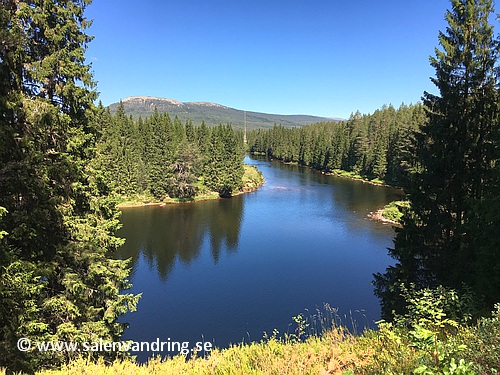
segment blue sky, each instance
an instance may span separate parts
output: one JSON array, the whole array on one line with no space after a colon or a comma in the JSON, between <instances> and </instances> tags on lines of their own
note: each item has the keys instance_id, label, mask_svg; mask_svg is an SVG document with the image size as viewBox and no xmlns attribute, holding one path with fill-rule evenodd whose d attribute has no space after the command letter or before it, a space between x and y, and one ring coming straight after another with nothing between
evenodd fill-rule
<instances>
[{"instance_id":1,"label":"blue sky","mask_svg":"<svg viewBox=\"0 0 500 375\"><path fill-rule=\"evenodd\" d=\"M438 31L446 28L444 14L449 5L448 0L241 0L141 0L95 0L87 9L86 17L95 21L87 33L96 37L90 44L86 56L92 67L103 104L108 105L130 96L138 95L164 97L184 101L208 101L243 110L283 114L302 114L348 118L352 112L370 113L386 104L416 103L424 91L437 92L428 78L435 74L428 60L438 43Z\"/></svg>"}]
</instances>

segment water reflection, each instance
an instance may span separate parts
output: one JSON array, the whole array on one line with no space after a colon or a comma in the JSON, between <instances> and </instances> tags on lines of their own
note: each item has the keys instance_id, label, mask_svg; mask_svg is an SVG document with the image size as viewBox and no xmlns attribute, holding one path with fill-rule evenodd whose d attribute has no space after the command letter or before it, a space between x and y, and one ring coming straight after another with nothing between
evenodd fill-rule
<instances>
[{"instance_id":1,"label":"water reflection","mask_svg":"<svg viewBox=\"0 0 500 375\"><path fill-rule=\"evenodd\" d=\"M117 233L126 237L126 243L117 255L122 259L131 258L133 271L141 254L147 259L150 269L155 268L162 281L166 280L177 259L187 264L199 257L202 246L207 238L210 242L211 253L214 263L218 262L222 250L224 246L228 252L237 252L241 224L243 213L243 197L235 197L214 201L169 205L160 207L156 206L124 208L121 221L124 227Z\"/></svg>"},{"instance_id":2,"label":"water reflection","mask_svg":"<svg viewBox=\"0 0 500 375\"><path fill-rule=\"evenodd\" d=\"M266 184L255 192L229 199L158 207L142 207L123 210L121 235L128 240L118 255L122 258L132 258L131 293L142 293L137 312L124 315L123 320L131 324L123 338L138 341L150 341L158 338L197 342L202 338L221 348L245 340L259 341L265 332L287 332L292 317L305 310L311 311L327 302L339 311L339 315L349 317L363 310L359 326L373 326L380 316L380 309L371 284L373 273L383 272L392 261L385 249L392 244L393 233L391 228L366 219L367 213L381 207L401 193L397 190L379 187L325 175L294 165L286 165L259 160L246 160L251 164L256 164L266 179ZM141 353L137 359L144 361L151 355L160 353Z\"/></svg>"}]
</instances>

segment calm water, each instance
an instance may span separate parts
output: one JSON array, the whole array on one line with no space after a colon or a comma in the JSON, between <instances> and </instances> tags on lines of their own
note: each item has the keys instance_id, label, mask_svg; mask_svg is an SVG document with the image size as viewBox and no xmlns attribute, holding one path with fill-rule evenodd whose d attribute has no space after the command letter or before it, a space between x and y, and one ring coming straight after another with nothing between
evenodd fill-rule
<instances>
[{"instance_id":1,"label":"calm water","mask_svg":"<svg viewBox=\"0 0 500 375\"><path fill-rule=\"evenodd\" d=\"M283 333L293 333L292 316L312 314L326 303L338 310L338 314L347 325L354 318L359 331L365 326L373 326L380 316L379 302L373 294L372 274L384 270L392 262L385 249L392 245L393 229L389 226L368 220L366 214L399 197L400 191L321 174L302 167L246 158L246 162L257 166L264 174L266 183L257 191L228 199L175 205L123 209L121 235L127 242L117 255L121 258L132 258L131 292L142 293L137 312L126 314L122 320L130 324L123 338L135 341L197 341L209 341L220 348L235 343L261 340L264 332L271 334L274 328ZM138 360L145 360L150 353L145 352L138 355Z\"/></svg>"}]
</instances>

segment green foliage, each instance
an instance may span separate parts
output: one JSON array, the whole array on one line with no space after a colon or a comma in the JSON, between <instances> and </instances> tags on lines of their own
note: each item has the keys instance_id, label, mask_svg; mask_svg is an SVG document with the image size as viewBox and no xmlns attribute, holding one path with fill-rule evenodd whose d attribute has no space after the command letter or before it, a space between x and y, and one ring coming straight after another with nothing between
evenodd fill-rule
<instances>
[{"instance_id":1,"label":"green foliage","mask_svg":"<svg viewBox=\"0 0 500 375\"><path fill-rule=\"evenodd\" d=\"M88 1L4 1L0 10L2 46L0 50L0 185L0 202L2 217L0 248L0 366L6 366L9 370L31 372L38 368L58 366L77 354L36 351L20 352L16 346L17 338L25 337L33 341L88 341L98 337L107 340L118 339L125 326L116 319L125 312L134 309L138 297L120 292L130 287L127 281L129 271L126 262L111 259L110 255L123 242L113 235L119 224L114 200L105 196L110 190L93 160L96 150L96 140L103 135L105 128L94 121L98 118L93 102L96 97L90 66L85 63L84 53L91 38L84 31L89 25L83 14ZM97 357L105 353L93 353Z\"/></svg>"},{"instance_id":2,"label":"green foliage","mask_svg":"<svg viewBox=\"0 0 500 375\"><path fill-rule=\"evenodd\" d=\"M409 209L410 206L408 201L394 201L385 206L381 214L384 217L395 222L400 222L401 218L402 218L404 209Z\"/></svg>"},{"instance_id":3,"label":"green foliage","mask_svg":"<svg viewBox=\"0 0 500 375\"><path fill-rule=\"evenodd\" d=\"M248 133L250 152L258 154L266 154L271 157L286 162L295 162L320 170L361 178L374 179L381 182L385 181L400 185L405 184L407 179L407 173L414 164L413 152L412 133L425 123L425 114L421 104L409 106L403 104L397 110L391 106L386 106L370 115L353 114L349 120L340 122L324 123L319 123L291 129L276 125L270 130L255 130Z\"/></svg>"},{"instance_id":4,"label":"green foliage","mask_svg":"<svg viewBox=\"0 0 500 375\"><path fill-rule=\"evenodd\" d=\"M260 186L264 183L264 178L262 172L258 170L255 166L251 166L244 164L244 173L242 179L242 191L249 191L254 190Z\"/></svg>"},{"instance_id":5,"label":"green foliage","mask_svg":"<svg viewBox=\"0 0 500 375\"><path fill-rule=\"evenodd\" d=\"M206 185L212 190L218 192L221 197L226 197L230 196L234 190L240 187L244 170L243 167L243 153L242 148L237 139L234 130L228 125L220 125L212 129L210 141L209 156L208 154L207 162L204 167L204 176Z\"/></svg>"},{"instance_id":6,"label":"green foliage","mask_svg":"<svg viewBox=\"0 0 500 375\"><path fill-rule=\"evenodd\" d=\"M500 338L500 328L499 324L500 306L495 311L492 318L484 318L475 326L459 325L451 331L445 331L443 336L434 334L430 327L439 327L447 317L432 313L429 305L430 295L437 294L437 290L418 294L410 288L406 297L413 299L413 305L431 325L425 330L417 331L414 326L404 326L393 323L380 323L378 331L366 330L362 335L354 336L344 328L335 325L323 330L321 335L307 334L312 328L306 326L310 319L301 314L295 320L308 337L298 340L295 334L280 339L276 329L270 337L265 336L259 343L240 344L224 349L214 349L211 354L203 357L177 355L166 359L151 359L147 365L140 365L129 359L117 360L107 363L101 360L96 363L86 358L81 358L71 361L60 370L36 372L38 375L79 374L149 374L164 373L171 374L314 374L322 373L345 374L486 374L497 374L499 366L498 345ZM438 309L443 308L446 300L454 298L451 290L440 290L446 294L442 304L433 304ZM420 317L414 315L407 317L407 321L418 322ZM436 340L439 363L435 363Z\"/></svg>"},{"instance_id":7,"label":"green foliage","mask_svg":"<svg viewBox=\"0 0 500 375\"><path fill-rule=\"evenodd\" d=\"M442 374L447 375L451 374L462 375L473 375L476 373L472 369L473 363L466 363L463 359L459 360L458 365L453 357L450 361L449 365L444 366L441 371L436 371L429 368L425 365L421 365L413 371L414 374L433 375Z\"/></svg>"},{"instance_id":8,"label":"green foliage","mask_svg":"<svg viewBox=\"0 0 500 375\"><path fill-rule=\"evenodd\" d=\"M402 315L396 314L393 323L379 322L380 330L378 336L383 347L375 350L382 350L377 356L375 363L369 365L368 369L391 373L440 374L473 374L478 371L479 363L476 358L482 357L489 363L495 357L483 350L482 354L475 353L476 359L470 355L473 351L471 347L477 336L478 328L467 326L472 312L470 295L459 295L453 290L440 286L434 289L427 289L417 290L413 284L408 287L401 285L400 290L406 302L407 311ZM499 331L497 328L486 333L489 339L495 338ZM484 319L490 323L492 319Z\"/></svg>"},{"instance_id":9,"label":"green foliage","mask_svg":"<svg viewBox=\"0 0 500 375\"><path fill-rule=\"evenodd\" d=\"M495 305L495 309L492 314L492 316L487 318L483 317L477 323L471 330L466 332L463 336L463 340L466 341L467 347L465 351L467 358L475 364L474 366L478 373L498 374L500 371L500 303Z\"/></svg>"},{"instance_id":10,"label":"green foliage","mask_svg":"<svg viewBox=\"0 0 500 375\"><path fill-rule=\"evenodd\" d=\"M426 354L431 364L424 360L414 371L415 374L473 374L471 363L465 363L462 358L457 365L454 358L458 355L463 355L466 345L457 343L449 338L457 333L460 324L464 324L471 319L470 298L458 295L455 291L440 286L435 289L429 289L415 290L415 285L410 285L409 289L404 285L400 285L406 302L407 312L404 316L396 315L394 319L396 326L403 327L409 327L409 337L411 346Z\"/></svg>"},{"instance_id":11,"label":"green foliage","mask_svg":"<svg viewBox=\"0 0 500 375\"><path fill-rule=\"evenodd\" d=\"M432 80L439 90L439 95L424 93L424 99L427 121L415 135L415 163L410 170L409 180L405 187L411 206L400 219L403 228L397 228L394 246L389 253L398 263L388 268L385 274L376 276L376 293L382 300L384 317L389 318L395 308L400 314L405 303L399 303L397 283L416 283L417 288L434 287L440 284L459 289L465 284L472 289L482 314L488 313L500 297L498 244L498 194L500 190L498 174L499 154L499 116L498 71L497 67L500 45L488 20L493 11L492 0L452 0L452 9L446 12L447 30L439 34L440 47L430 61L437 74Z\"/></svg>"},{"instance_id":12,"label":"green foliage","mask_svg":"<svg viewBox=\"0 0 500 375\"><path fill-rule=\"evenodd\" d=\"M169 183L169 195L172 197L185 199L192 198L196 195L198 188L196 184L198 180L197 175L200 169L200 157L195 144L184 141L179 146L175 156L173 164L171 166L171 175Z\"/></svg>"},{"instance_id":13,"label":"green foliage","mask_svg":"<svg viewBox=\"0 0 500 375\"><path fill-rule=\"evenodd\" d=\"M210 189L217 192L222 196L229 196L236 189L242 189L243 163L242 143L230 125L220 125L212 130L203 123L198 128L188 121L184 127L177 117L172 121L167 113L159 114L157 110L150 118L135 120L125 117L122 102L112 116L108 110L102 110L98 115L98 121L106 124L98 143L96 156L94 162L102 177L104 183L112 187L112 191L126 199L136 196L152 197L156 201L166 201L170 199L191 200L200 192Z\"/></svg>"},{"instance_id":14,"label":"green foliage","mask_svg":"<svg viewBox=\"0 0 500 375\"><path fill-rule=\"evenodd\" d=\"M290 339L294 339L300 341L306 338L307 336L307 331L310 325L304 317L303 314L301 314L292 317L292 319L297 326L295 331L296 333L292 335L289 336Z\"/></svg>"},{"instance_id":15,"label":"green foliage","mask_svg":"<svg viewBox=\"0 0 500 375\"><path fill-rule=\"evenodd\" d=\"M6 214L7 214L7 210L3 207L0 207L0 222L1 224L2 216ZM0 240L8 234L6 231L0 229Z\"/></svg>"}]
</instances>

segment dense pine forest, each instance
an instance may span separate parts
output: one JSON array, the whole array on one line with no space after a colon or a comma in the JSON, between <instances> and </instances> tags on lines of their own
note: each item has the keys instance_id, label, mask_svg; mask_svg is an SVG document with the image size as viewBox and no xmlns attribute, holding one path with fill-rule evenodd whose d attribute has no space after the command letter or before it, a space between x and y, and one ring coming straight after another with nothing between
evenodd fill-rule
<instances>
[{"instance_id":1,"label":"dense pine forest","mask_svg":"<svg viewBox=\"0 0 500 375\"><path fill-rule=\"evenodd\" d=\"M135 309L138 297L127 292L129 271L127 262L112 259L110 255L124 242L113 234L119 226L118 212L106 186L94 166L99 133L94 102L97 96L91 70L84 57L87 44L92 39L84 31L90 24L83 15L86 2L76 1L53 2L2 1L0 6L0 219L0 366L11 370L31 372L39 368L56 366L67 361L76 354L18 350L17 344L19 337L30 337L35 340L64 340L102 338L106 340L117 340L126 326L116 320L124 312Z\"/></svg>"},{"instance_id":2,"label":"dense pine forest","mask_svg":"<svg viewBox=\"0 0 500 375\"><path fill-rule=\"evenodd\" d=\"M136 122L131 116L125 116L122 102L112 116L109 110L99 106L97 113L100 135L96 144L96 154L94 160L94 167L101 172L102 181L115 192L126 197L141 195L149 196L156 201L161 201L168 197L187 200L207 191L215 191L222 197L227 197L242 186L244 148L241 136L235 132L230 125L221 125L214 127L208 127L202 122L197 128L189 121L184 124L176 117L172 120L167 113L160 114L156 111L153 115L144 119L140 117Z\"/></svg>"},{"instance_id":3,"label":"dense pine forest","mask_svg":"<svg viewBox=\"0 0 500 375\"><path fill-rule=\"evenodd\" d=\"M0 370L30 372L79 362L80 352L21 350L18 339L25 337L37 342L119 341L126 326L118 317L135 309L140 296L128 293L130 272L127 261L113 259L114 252L124 241L114 236L120 225L116 198L144 195L158 201L171 197L187 200L210 190L225 198L241 187L244 170L243 134L234 131L230 125L211 127L182 122L162 113L135 120L125 115L122 105L114 114L96 102L98 97L91 69L84 56L92 37L85 33L90 24L83 14L90 0L48 0L32 1L2 0L0 12ZM212 360L182 358L178 365L210 373L223 362L227 373L295 373L312 363L310 373L326 372L335 360L343 373L403 373L448 374L495 373L499 372L500 292L500 119L499 66L500 42L489 21L494 12L491 0L453 0L446 17L449 27L439 34L439 46L431 60L438 94L424 93L422 104L386 106L372 114L354 114L346 121L317 124L288 129L278 125L268 130L249 131L248 150L287 162L294 162L327 172L343 171L404 187L408 202L389 253L396 263L374 277L375 294L380 297L384 322L380 322L380 332L369 332L357 340L339 327L304 343L305 320L298 320L298 334L283 342L275 337L263 343L216 353ZM118 366L125 352L88 352L83 367L95 364ZM291 360L299 363L290 368Z\"/></svg>"},{"instance_id":4,"label":"dense pine forest","mask_svg":"<svg viewBox=\"0 0 500 375\"><path fill-rule=\"evenodd\" d=\"M198 128L156 113L149 118L133 121L120 110L112 116L104 107L94 105L97 96L91 70L84 57L87 45L93 39L84 31L91 25L83 16L87 1L2 1L0 9L0 343L0 367L29 373L40 368L57 366L78 355L72 352L21 351L17 345L19 337L28 337L34 341L92 341L98 338L109 341L118 340L127 324L118 322L118 316L135 309L139 296L128 293L128 262L113 259L112 254L124 242L113 234L119 227L116 195L146 194L160 201L168 196L189 199L200 191L211 190L225 198L242 185L243 165L242 140L228 124L210 128L202 124ZM124 355L116 352L105 354L108 360ZM92 353L96 359L105 353Z\"/></svg>"},{"instance_id":5,"label":"dense pine forest","mask_svg":"<svg viewBox=\"0 0 500 375\"><path fill-rule=\"evenodd\" d=\"M422 104L408 105L402 104L397 110L392 106L385 106L370 115L362 115L358 112L354 114L346 121L314 124L301 127L288 129L278 125L269 130L257 130L249 132L249 149L251 153L261 153L285 162L295 162L318 170L331 172L337 170L341 170L372 179L384 180L389 183L400 185L405 185L405 176L415 165L416 161L414 157L415 141L415 134L426 121L425 111Z\"/></svg>"}]
</instances>

